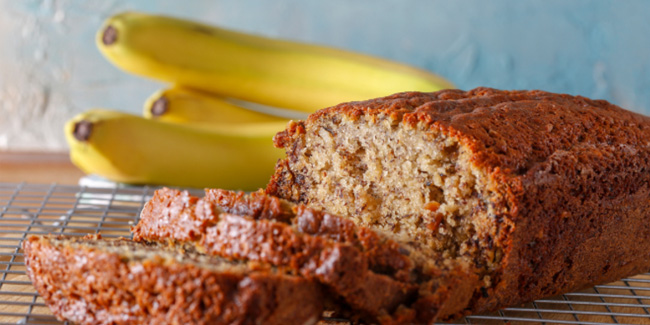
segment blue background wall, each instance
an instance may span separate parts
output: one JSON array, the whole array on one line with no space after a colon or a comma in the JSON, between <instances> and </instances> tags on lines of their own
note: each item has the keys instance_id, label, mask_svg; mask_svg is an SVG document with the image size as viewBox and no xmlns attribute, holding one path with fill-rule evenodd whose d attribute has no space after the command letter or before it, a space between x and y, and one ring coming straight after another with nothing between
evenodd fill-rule
<instances>
[{"instance_id":1,"label":"blue background wall","mask_svg":"<svg viewBox=\"0 0 650 325\"><path fill-rule=\"evenodd\" d=\"M137 10L174 15L263 35L335 46L405 62L440 74L464 89L483 86L511 89L541 89L605 99L632 110L650 114L650 48L650 1L576 0L485 1L363 0L346 1L286 0L265 1L241 0L201 1L92 0L88 1L0 0L0 149L28 150L33 149L65 150L65 144L61 130L64 121L81 111L93 107L104 107L139 113L144 99L163 85L126 74L109 64L95 49L94 35L103 20L112 14L126 10Z\"/></svg>"}]
</instances>

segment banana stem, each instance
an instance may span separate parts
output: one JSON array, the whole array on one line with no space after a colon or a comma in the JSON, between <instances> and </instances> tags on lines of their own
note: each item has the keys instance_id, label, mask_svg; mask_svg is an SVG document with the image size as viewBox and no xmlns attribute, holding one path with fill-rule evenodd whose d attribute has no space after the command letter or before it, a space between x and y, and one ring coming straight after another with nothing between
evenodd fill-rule
<instances>
[{"instance_id":1,"label":"banana stem","mask_svg":"<svg viewBox=\"0 0 650 325\"><path fill-rule=\"evenodd\" d=\"M118 38L118 34L117 29L112 26L113 25L108 25L104 30L102 36L102 41L104 45L110 45L116 42Z\"/></svg>"},{"instance_id":2,"label":"banana stem","mask_svg":"<svg viewBox=\"0 0 650 325\"><path fill-rule=\"evenodd\" d=\"M90 137L92 133L93 127L93 123L89 121L83 120L82 120L74 124L73 136L79 141L83 141L83 142L87 141Z\"/></svg>"},{"instance_id":3,"label":"banana stem","mask_svg":"<svg viewBox=\"0 0 650 325\"><path fill-rule=\"evenodd\" d=\"M158 117L163 115L168 111L169 107L169 101L164 95L157 98L151 106L150 111L152 116Z\"/></svg>"}]
</instances>

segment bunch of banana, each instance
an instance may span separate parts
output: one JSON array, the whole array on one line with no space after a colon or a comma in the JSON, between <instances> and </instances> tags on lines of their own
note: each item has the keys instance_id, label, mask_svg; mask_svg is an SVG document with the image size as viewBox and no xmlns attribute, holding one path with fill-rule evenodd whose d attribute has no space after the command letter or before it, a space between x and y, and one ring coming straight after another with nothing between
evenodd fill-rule
<instances>
[{"instance_id":1,"label":"bunch of banana","mask_svg":"<svg viewBox=\"0 0 650 325\"><path fill-rule=\"evenodd\" d=\"M114 181L143 184L156 184L189 187L215 187L250 190L264 186L282 152L272 146L272 137L289 123L288 117L301 117L318 109L342 102L382 96L401 91L433 91L453 86L434 74L390 61L341 50L250 35L179 19L129 12L110 17L97 34L97 46L108 60L126 71L171 83L172 87L156 92L145 101L144 117L103 109L90 110L75 117L66 124L65 131L70 148L72 161L85 172L100 175Z\"/></svg>"}]
</instances>

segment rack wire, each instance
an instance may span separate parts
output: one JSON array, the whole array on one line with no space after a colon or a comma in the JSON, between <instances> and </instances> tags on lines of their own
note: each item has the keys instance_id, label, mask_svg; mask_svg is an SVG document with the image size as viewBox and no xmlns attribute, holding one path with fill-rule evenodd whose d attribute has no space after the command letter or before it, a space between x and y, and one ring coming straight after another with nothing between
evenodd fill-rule
<instances>
[{"instance_id":1,"label":"rack wire","mask_svg":"<svg viewBox=\"0 0 650 325\"><path fill-rule=\"evenodd\" d=\"M23 240L30 234L57 234L77 236L101 232L103 237L130 237L130 227L138 221L139 212L156 189L151 187L125 187L101 188L50 184L0 183L0 324L60 324L36 292L25 273L25 266L21 246ZM507 308L491 314L468 316L453 324L650 324L650 272L604 285L600 285L581 291L543 299L522 306ZM326 318L323 323L345 323L345 320Z\"/></svg>"}]
</instances>

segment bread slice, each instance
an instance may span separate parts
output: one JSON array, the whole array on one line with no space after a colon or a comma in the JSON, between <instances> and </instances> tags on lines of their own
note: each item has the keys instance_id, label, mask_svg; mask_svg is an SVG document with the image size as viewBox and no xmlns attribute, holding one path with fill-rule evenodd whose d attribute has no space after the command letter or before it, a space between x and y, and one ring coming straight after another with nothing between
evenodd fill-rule
<instances>
[{"instance_id":1,"label":"bread slice","mask_svg":"<svg viewBox=\"0 0 650 325\"><path fill-rule=\"evenodd\" d=\"M351 316L375 321L383 317L384 322L411 319L414 315L406 308L418 297L419 283L423 280L408 253L393 241L379 236L374 232L332 215L294 205L259 192L249 195L221 190L207 190L204 198L192 197L188 192L164 188L156 191L141 213L139 222L133 229L134 241L166 241L192 243L208 254L237 259L259 261L292 269L309 279L313 279L325 285L335 297L341 298L355 313Z\"/></svg>"},{"instance_id":2,"label":"bread slice","mask_svg":"<svg viewBox=\"0 0 650 325\"><path fill-rule=\"evenodd\" d=\"M448 90L432 93L403 93L373 100L341 104L312 114L306 121L295 122L274 138L275 146L286 149L287 157L279 162L266 191L272 195L344 216L358 225L371 228L435 263L468 264L480 281L475 284L472 297L460 307L464 313L476 313L525 302L646 271L650 267L650 119L602 101L538 91L504 91L478 87L472 91ZM442 320L455 315L437 314Z\"/></svg>"},{"instance_id":3,"label":"bread slice","mask_svg":"<svg viewBox=\"0 0 650 325\"><path fill-rule=\"evenodd\" d=\"M23 244L28 275L39 293L59 320L66 320L81 324L313 324L318 320L322 312L321 288L312 281L261 264L255 265L212 257L193 252L191 248L172 247L154 243L138 243L128 240L104 240L97 237L75 238L30 236Z\"/></svg>"}]
</instances>

